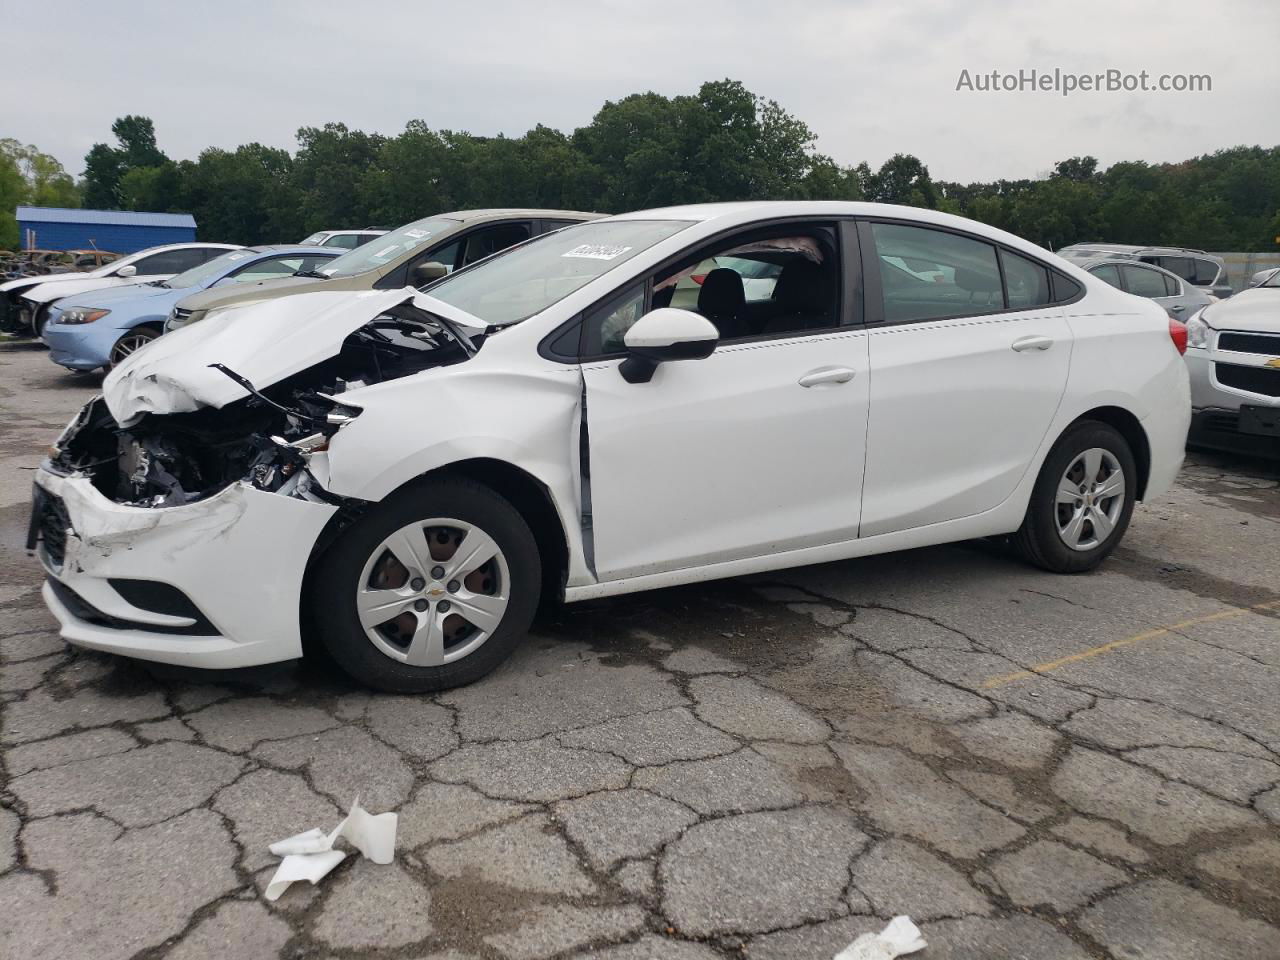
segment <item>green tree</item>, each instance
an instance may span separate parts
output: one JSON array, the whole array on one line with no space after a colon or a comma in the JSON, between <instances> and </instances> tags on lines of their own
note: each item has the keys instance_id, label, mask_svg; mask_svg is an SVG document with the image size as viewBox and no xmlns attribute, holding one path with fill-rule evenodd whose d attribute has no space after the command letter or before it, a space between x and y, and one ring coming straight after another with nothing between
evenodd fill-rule
<instances>
[{"instance_id":1,"label":"green tree","mask_svg":"<svg viewBox=\"0 0 1280 960\"><path fill-rule=\"evenodd\" d=\"M21 243L14 208L20 204L53 207L79 207L79 192L74 181L55 158L40 151L34 145L25 145L14 139L2 139L0 143L0 247L10 249Z\"/></svg>"},{"instance_id":2,"label":"green tree","mask_svg":"<svg viewBox=\"0 0 1280 960\"><path fill-rule=\"evenodd\" d=\"M168 160L158 147L153 123L150 118L134 115L127 115L116 119L111 128L117 143L115 147L102 143L94 144L85 157L85 172L82 185L84 204L92 209L116 209L129 204L122 192L122 184L127 174L134 170L164 166ZM141 179L135 176L130 189L136 192ZM158 209L168 209L172 204L167 202Z\"/></svg>"}]
</instances>

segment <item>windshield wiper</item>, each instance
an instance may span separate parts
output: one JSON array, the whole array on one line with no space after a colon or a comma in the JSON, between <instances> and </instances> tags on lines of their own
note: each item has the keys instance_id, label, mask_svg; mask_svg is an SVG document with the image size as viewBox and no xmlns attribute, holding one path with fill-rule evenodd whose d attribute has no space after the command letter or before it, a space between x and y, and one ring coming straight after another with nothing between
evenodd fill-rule
<instances>
[{"instance_id":1,"label":"windshield wiper","mask_svg":"<svg viewBox=\"0 0 1280 960\"><path fill-rule=\"evenodd\" d=\"M314 270L308 270L306 271L296 271L293 276L298 277L322 279L326 280L330 279L330 275Z\"/></svg>"},{"instance_id":2,"label":"windshield wiper","mask_svg":"<svg viewBox=\"0 0 1280 960\"><path fill-rule=\"evenodd\" d=\"M154 286L162 288L169 288L170 285L164 280L157 280L148 283L148 285Z\"/></svg>"}]
</instances>

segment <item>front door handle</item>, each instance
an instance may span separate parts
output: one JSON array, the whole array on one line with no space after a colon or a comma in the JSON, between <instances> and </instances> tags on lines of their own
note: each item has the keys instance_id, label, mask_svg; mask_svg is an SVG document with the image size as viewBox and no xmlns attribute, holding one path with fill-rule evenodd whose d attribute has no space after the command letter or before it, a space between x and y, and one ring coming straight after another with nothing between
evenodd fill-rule
<instances>
[{"instance_id":1,"label":"front door handle","mask_svg":"<svg viewBox=\"0 0 1280 960\"><path fill-rule=\"evenodd\" d=\"M845 367L823 367L814 370L801 377L798 381L799 385L807 388L827 384L839 384L847 382L853 379L855 375L855 370Z\"/></svg>"},{"instance_id":2,"label":"front door handle","mask_svg":"<svg viewBox=\"0 0 1280 960\"><path fill-rule=\"evenodd\" d=\"M1050 349L1055 342L1052 338L1044 336L1026 336L1014 341L1010 346L1014 351L1021 352L1032 350L1043 351Z\"/></svg>"}]
</instances>

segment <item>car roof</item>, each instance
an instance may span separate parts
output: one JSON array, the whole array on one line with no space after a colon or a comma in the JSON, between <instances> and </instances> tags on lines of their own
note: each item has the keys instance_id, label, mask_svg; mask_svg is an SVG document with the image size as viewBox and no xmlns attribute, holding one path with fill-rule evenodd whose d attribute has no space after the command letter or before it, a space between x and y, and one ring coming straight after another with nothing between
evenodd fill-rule
<instances>
[{"instance_id":1,"label":"car roof","mask_svg":"<svg viewBox=\"0 0 1280 960\"><path fill-rule=\"evenodd\" d=\"M439 213L422 219L449 219L465 222L492 219L521 218L572 219L579 220L590 220L602 218L608 215L602 213L553 209L531 208L483 208Z\"/></svg>"},{"instance_id":2,"label":"car roof","mask_svg":"<svg viewBox=\"0 0 1280 960\"><path fill-rule=\"evenodd\" d=\"M301 254L311 256L319 255L324 256L330 255L328 250L311 245L293 244L263 244L241 248L256 253L262 254L284 252ZM346 251L336 251L331 255L336 256Z\"/></svg>"},{"instance_id":3,"label":"car roof","mask_svg":"<svg viewBox=\"0 0 1280 960\"><path fill-rule=\"evenodd\" d=\"M1059 252L1077 250L1094 250L1121 255L1151 254L1162 255L1199 255L1213 257L1200 248L1152 245L1140 245L1094 242L1082 242L1061 248Z\"/></svg>"}]
</instances>

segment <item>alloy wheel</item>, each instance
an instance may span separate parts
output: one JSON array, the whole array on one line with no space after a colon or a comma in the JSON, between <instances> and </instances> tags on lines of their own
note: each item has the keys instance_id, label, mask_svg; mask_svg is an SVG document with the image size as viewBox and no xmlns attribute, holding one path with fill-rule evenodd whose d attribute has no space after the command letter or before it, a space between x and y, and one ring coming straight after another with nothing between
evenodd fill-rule
<instances>
[{"instance_id":1,"label":"alloy wheel","mask_svg":"<svg viewBox=\"0 0 1280 960\"><path fill-rule=\"evenodd\" d=\"M473 523L449 518L432 518L405 525L384 539L372 552L361 572L356 590L356 612L367 637L382 654L412 666L437 666L458 660L474 652L498 629L510 599L510 575L506 559L494 539Z\"/></svg>"},{"instance_id":2,"label":"alloy wheel","mask_svg":"<svg viewBox=\"0 0 1280 960\"><path fill-rule=\"evenodd\" d=\"M1125 478L1123 470L1116 456L1105 448L1093 447L1082 452L1073 459L1059 481L1055 501L1055 519L1059 537L1068 548L1082 552L1094 549L1107 541L1118 523L1125 504Z\"/></svg>"},{"instance_id":3,"label":"alloy wheel","mask_svg":"<svg viewBox=\"0 0 1280 960\"><path fill-rule=\"evenodd\" d=\"M156 337L145 333L130 333L122 337L112 349L110 359L113 366L118 364Z\"/></svg>"}]
</instances>

